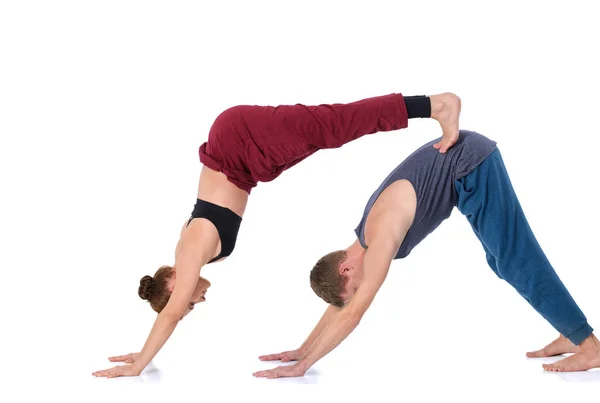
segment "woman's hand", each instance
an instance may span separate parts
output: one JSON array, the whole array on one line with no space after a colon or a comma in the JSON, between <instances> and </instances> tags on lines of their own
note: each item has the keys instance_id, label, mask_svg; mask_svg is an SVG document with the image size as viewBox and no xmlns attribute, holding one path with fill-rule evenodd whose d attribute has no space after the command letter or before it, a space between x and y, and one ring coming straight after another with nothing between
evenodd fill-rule
<instances>
[{"instance_id":1,"label":"woman's hand","mask_svg":"<svg viewBox=\"0 0 600 403\"><path fill-rule=\"evenodd\" d=\"M128 364L126 365L122 365L114 367L109 369L93 372L92 376L93 375L97 377L102 377L113 378L123 376L139 376L142 371L137 368L134 364Z\"/></svg>"},{"instance_id":2,"label":"woman's hand","mask_svg":"<svg viewBox=\"0 0 600 403\"><path fill-rule=\"evenodd\" d=\"M134 363L137 358L139 355L139 353L131 353L125 355L109 357L109 361L112 362L119 362L130 363L128 364Z\"/></svg>"}]
</instances>

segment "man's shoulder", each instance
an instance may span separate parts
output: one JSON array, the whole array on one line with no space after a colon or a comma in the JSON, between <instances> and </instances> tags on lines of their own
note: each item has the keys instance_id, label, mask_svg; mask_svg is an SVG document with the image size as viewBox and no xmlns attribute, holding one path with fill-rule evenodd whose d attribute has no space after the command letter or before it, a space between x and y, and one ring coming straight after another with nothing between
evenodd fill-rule
<instances>
[{"instance_id":1,"label":"man's shoulder","mask_svg":"<svg viewBox=\"0 0 600 403\"><path fill-rule=\"evenodd\" d=\"M374 238L381 234L395 233L399 231L403 231L406 227L411 225L415 215L417 202L415 189L409 180L401 179L392 183L379 195L372 208L367 219L369 230L369 237Z\"/></svg>"}]
</instances>

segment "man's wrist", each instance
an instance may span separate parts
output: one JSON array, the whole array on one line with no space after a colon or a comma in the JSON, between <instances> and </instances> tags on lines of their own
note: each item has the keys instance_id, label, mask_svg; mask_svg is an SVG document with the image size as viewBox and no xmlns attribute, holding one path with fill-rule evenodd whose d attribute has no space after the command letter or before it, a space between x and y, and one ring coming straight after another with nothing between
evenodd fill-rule
<instances>
[{"instance_id":1,"label":"man's wrist","mask_svg":"<svg viewBox=\"0 0 600 403\"><path fill-rule=\"evenodd\" d=\"M303 357L303 358L296 362L296 366L304 372L305 372L311 367L313 363Z\"/></svg>"}]
</instances>

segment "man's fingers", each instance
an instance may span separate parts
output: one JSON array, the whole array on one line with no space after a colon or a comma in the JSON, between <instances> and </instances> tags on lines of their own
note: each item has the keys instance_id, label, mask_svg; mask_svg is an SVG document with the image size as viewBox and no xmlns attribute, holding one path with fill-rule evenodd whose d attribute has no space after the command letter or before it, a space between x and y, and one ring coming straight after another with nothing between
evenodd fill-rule
<instances>
[{"instance_id":1,"label":"man's fingers","mask_svg":"<svg viewBox=\"0 0 600 403\"><path fill-rule=\"evenodd\" d=\"M107 370L100 370L102 371L97 371L93 373L94 376L103 377L101 376L106 376L107 372Z\"/></svg>"},{"instance_id":2,"label":"man's fingers","mask_svg":"<svg viewBox=\"0 0 600 403\"><path fill-rule=\"evenodd\" d=\"M258 377L270 377L278 372L281 367L279 367L269 370L258 371L254 373L253 372L253 376Z\"/></svg>"},{"instance_id":3,"label":"man's fingers","mask_svg":"<svg viewBox=\"0 0 600 403\"><path fill-rule=\"evenodd\" d=\"M268 361L277 360L281 358L282 356L282 354L280 353L278 354L273 354L260 356L259 359L263 361Z\"/></svg>"},{"instance_id":4,"label":"man's fingers","mask_svg":"<svg viewBox=\"0 0 600 403\"><path fill-rule=\"evenodd\" d=\"M253 374L253 376L258 377L263 377L270 371L258 371Z\"/></svg>"}]
</instances>

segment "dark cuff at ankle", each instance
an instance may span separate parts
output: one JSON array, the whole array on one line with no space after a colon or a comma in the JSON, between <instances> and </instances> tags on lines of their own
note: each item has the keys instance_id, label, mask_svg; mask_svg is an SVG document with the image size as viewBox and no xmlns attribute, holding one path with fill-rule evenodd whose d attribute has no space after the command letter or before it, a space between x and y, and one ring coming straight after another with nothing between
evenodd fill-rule
<instances>
[{"instance_id":1,"label":"dark cuff at ankle","mask_svg":"<svg viewBox=\"0 0 600 403\"><path fill-rule=\"evenodd\" d=\"M431 118L431 102L429 97L425 96L409 96L404 98L409 119L416 118Z\"/></svg>"}]
</instances>

